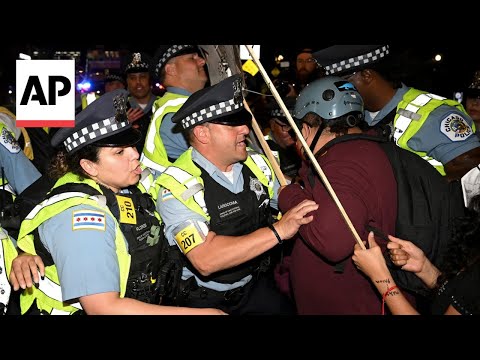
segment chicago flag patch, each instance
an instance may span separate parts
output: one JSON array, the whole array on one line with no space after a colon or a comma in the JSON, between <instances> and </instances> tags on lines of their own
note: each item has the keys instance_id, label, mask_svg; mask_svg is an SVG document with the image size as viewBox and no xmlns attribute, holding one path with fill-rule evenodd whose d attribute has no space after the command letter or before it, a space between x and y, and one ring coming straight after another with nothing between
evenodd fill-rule
<instances>
[{"instance_id":1,"label":"chicago flag patch","mask_svg":"<svg viewBox=\"0 0 480 360\"><path fill-rule=\"evenodd\" d=\"M72 229L74 230L93 229L103 231L105 231L106 226L105 219L105 212L101 211L89 210L80 210L78 211L73 211L72 224Z\"/></svg>"}]
</instances>

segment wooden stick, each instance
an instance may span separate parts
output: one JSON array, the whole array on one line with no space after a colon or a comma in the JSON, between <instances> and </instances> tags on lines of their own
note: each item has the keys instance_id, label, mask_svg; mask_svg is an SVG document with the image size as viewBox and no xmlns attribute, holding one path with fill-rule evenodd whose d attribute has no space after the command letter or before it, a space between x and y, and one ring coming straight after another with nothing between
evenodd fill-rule
<instances>
[{"instance_id":1,"label":"wooden stick","mask_svg":"<svg viewBox=\"0 0 480 360\"><path fill-rule=\"evenodd\" d=\"M353 225L327 178L324 173L303 137L303 136L295 123L279 94L259 60L249 45L244 45L247 50L259 69L266 83L289 122L292 128L295 132L304 149L319 175L321 179L338 208L343 218L360 247L365 250L366 248Z\"/></svg>"},{"instance_id":2,"label":"wooden stick","mask_svg":"<svg viewBox=\"0 0 480 360\"><path fill-rule=\"evenodd\" d=\"M280 167L269 146L265 139L262 131L258 124L246 100L244 100L244 105L247 110L252 114L252 127L259 142L266 156L271 164L281 186L287 185L287 182L283 173L280 168Z\"/></svg>"}]
</instances>

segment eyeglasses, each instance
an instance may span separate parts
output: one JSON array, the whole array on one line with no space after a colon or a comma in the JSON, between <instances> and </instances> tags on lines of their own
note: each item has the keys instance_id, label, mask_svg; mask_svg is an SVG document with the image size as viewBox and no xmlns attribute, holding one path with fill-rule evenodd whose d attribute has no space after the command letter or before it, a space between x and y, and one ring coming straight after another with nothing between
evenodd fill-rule
<instances>
[{"instance_id":1,"label":"eyeglasses","mask_svg":"<svg viewBox=\"0 0 480 360\"><path fill-rule=\"evenodd\" d=\"M291 129L291 126L290 125L286 125L282 123L275 120L274 122L280 127L281 127L282 131L287 132Z\"/></svg>"},{"instance_id":2,"label":"eyeglasses","mask_svg":"<svg viewBox=\"0 0 480 360\"><path fill-rule=\"evenodd\" d=\"M301 64L308 63L308 64L312 63L316 63L316 60L313 58L309 58L307 59L298 59L296 60L297 64Z\"/></svg>"}]
</instances>

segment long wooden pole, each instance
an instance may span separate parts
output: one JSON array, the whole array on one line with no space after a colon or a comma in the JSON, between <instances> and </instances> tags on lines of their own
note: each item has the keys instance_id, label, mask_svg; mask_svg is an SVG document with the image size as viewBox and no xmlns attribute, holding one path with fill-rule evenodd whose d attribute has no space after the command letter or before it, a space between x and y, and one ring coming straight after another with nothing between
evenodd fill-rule
<instances>
[{"instance_id":1,"label":"long wooden pole","mask_svg":"<svg viewBox=\"0 0 480 360\"><path fill-rule=\"evenodd\" d=\"M270 79L263 66L251 47L248 45L244 45L247 50L260 71L265 82L281 108L290 124L290 125L295 132L304 149L319 175L339 210L343 218L360 247L365 250L366 248L359 236L351 221L328 180L313 154L308 146L285 105L278 92Z\"/></svg>"},{"instance_id":2,"label":"long wooden pole","mask_svg":"<svg viewBox=\"0 0 480 360\"><path fill-rule=\"evenodd\" d=\"M244 100L244 105L247 110L252 114L252 127L259 142L274 171L281 186L287 185L286 178L281 170L279 165L270 148L264 137L263 133L256 120L246 100Z\"/></svg>"}]
</instances>

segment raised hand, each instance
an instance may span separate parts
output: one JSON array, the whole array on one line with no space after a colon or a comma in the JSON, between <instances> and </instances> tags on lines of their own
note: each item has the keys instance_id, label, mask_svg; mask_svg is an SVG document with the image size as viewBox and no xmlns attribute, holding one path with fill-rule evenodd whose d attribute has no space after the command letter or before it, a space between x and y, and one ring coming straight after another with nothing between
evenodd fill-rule
<instances>
[{"instance_id":1,"label":"raised hand","mask_svg":"<svg viewBox=\"0 0 480 360\"><path fill-rule=\"evenodd\" d=\"M143 110L140 108L131 108L127 110L127 117L129 122L132 123L136 121L141 118L144 114Z\"/></svg>"},{"instance_id":2,"label":"raised hand","mask_svg":"<svg viewBox=\"0 0 480 360\"><path fill-rule=\"evenodd\" d=\"M313 215L307 216L306 215L314 210L318 209L318 204L311 200L304 200L296 206L292 208L284 214L282 216L281 220L275 223L275 227L282 240L286 240L291 238L297 233L300 226L306 224L310 223L313 219Z\"/></svg>"}]
</instances>

